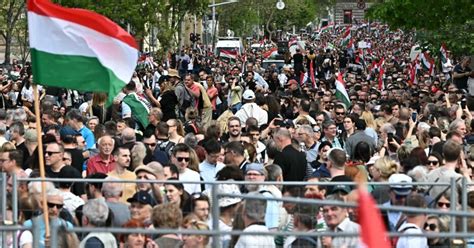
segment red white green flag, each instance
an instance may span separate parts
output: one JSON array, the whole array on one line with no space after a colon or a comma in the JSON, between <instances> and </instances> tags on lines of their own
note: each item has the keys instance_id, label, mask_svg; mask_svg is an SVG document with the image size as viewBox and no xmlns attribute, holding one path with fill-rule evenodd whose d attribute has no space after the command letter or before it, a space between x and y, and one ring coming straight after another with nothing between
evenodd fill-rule
<instances>
[{"instance_id":1,"label":"red white green flag","mask_svg":"<svg viewBox=\"0 0 474 248\"><path fill-rule=\"evenodd\" d=\"M447 61L447 50L445 44L443 43L440 48L440 58L442 63L446 63Z\"/></svg>"},{"instance_id":2,"label":"red white green flag","mask_svg":"<svg viewBox=\"0 0 474 248\"><path fill-rule=\"evenodd\" d=\"M351 32L350 28L347 28L343 35L341 42L341 47L345 47L349 48L351 44Z\"/></svg>"},{"instance_id":3,"label":"red white green flag","mask_svg":"<svg viewBox=\"0 0 474 248\"><path fill-rule=\"evenodd\" d=\"M346 107L350 107L351 106L351 102L346 89L345 86L344 79L343 81L342 73L339 73L335 84L336 88L336 94L335 92L336 98L337 98L341 100L346 106Z\"/></svg>"},{"instance_id":4,"label":"red white green flag","mask_svg":"<svg viewBox=\"0 0 474 248\"><path fill-rule=\"evenodd\" d=\"M383 80L384 72L385 72L383 67L384 65L384 58L383 58L379 61L378 68L379 72L378 81L378 89L381 90L385 89L385 86Z\"/></svg>"},{"instance_id":5,"label":"red white green flag","mask_svg":"<svg viewBox=\"0 0 474 248\"><path fill-rule=\"evenodd\" d=\"M134 38L119 26L107 18L91 11L80 9L65 8L46 0L28 0L28 22L33 73L35 82L44 85L87 91L108 93L110 101L130 80L137 64L138 56L138 47Z\"/></svg>"}]
</instances>

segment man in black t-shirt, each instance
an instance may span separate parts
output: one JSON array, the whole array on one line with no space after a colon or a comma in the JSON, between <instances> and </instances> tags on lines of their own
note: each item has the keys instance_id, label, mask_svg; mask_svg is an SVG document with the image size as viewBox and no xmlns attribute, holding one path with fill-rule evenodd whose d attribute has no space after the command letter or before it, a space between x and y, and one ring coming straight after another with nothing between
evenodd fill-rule
<instances>
[{"instance_id":1,"label":"man in black t-shirt","mask_svg":"<svg viewBox=\"0 0 474 248\"><path fill-rule=\"evenodd\" d=\"M454 67L453 72L453 81L456 87L461 90L463 89L467 89L468 85L467 86L468 78L470 77L474 77L474 74L472 70L469 66L471 61L470 57L466 56L461 60L461 62Z\"/></svg>"}]
</instances>

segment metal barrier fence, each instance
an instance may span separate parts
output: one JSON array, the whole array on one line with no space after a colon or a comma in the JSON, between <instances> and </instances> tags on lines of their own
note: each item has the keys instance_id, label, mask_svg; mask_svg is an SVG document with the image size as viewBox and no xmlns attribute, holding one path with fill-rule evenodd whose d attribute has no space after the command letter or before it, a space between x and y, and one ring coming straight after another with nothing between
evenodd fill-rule
<instances>
[{"instance_id":1,"label":"metal barrier fence","mask_svg":"<svg viewBox=\"0 0 474 248\"><path fill-rule=\"evenodd\" d=\"M327 205L345 207L358 207L355 203L302 198L284 197L278 198L255 195L248 195L220 194L217 190L217 184L231 184L244 185L249 184L272 185L301 186L314 185L323 186L346 185L357 185L352 182L265 182L227 181L205 182L153 180L107 180L97 179L35 178L24 178L20 179L13 175L11 182L12 193L11 198L12 224L6 226L5 219L7 211L7 177L5 173L1 173L1 205L1 213L3 224L0 228L2 243L2 247L8 247L6 241L7 233L14 233L28 228L18 225L18 183L41 181L60 182L102 183L106 181L113 183L160 183L206 184L211 186L211 202L216 203L220 197L238 197L242 199L254 199L308 204ZM378 205L380 210L393 211L405 213L418 213L451 216L450 221L449 232L437 233L411 234L394 232L388 233L388 236L422 236L432 238L438 237L451 238L472 238L473 234L468 232L467 224L468 218L474 218L474 212L468 210L467 201L467 188L474 185L469 183L463 178L462 182L461 203L461 210L456 209L456 204L451 204L450 211L443 211L435 209L398 206L386 206ZM210 214L213 218L210 231L195 230L141 229L134 229L133 233L154 234L162 234L169 233L210 235L215 240L219 240L221 235L260 235L283 236L298 235L319 237L330 236L335 237L358 236L360 233L328 232L298 232L294 231L244 232L242 230L224 231L219 230L219 219L215 217L220 215L220 210L218 204L212 204ZM116 234L125 233L130 233L130 229L111 227L92 228L88 227L75 227L67 231L78 233L91 232L108 232ZM443 186L453 189L457 187L456 181L453 177L449 183L433 183L421 182L406 183L406 185L421 186ZM34 223L33 228L28 230L33 232L34 243L33 247L39 247L39 227ZM51 247L57 247L57 226L51 225ZM367 185L377 186L382 185L391 185L387 182L368 182ZM462 221L461 230L456 231L456 217L460 217ZM456 195L456 190L451 190L450 202L457 202ZM17 248L17 240L13 234L12 246ZM220 242L212 242L212 247L220 247Z\"/></svg>"}]
</instances>

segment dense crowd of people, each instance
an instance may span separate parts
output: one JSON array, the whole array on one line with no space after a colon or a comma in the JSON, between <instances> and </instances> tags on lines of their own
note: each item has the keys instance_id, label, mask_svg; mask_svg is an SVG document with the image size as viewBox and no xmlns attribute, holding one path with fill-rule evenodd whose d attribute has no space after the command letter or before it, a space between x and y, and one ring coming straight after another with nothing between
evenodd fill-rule
<instances>
[{"instance_id":1,"label":"dense crowd of people","mask_svg":"<svg viewBox=\"0 0 474 248\"><path fill-rule=\"evenodd\" d=\"M390 30L387 26L374 23L349 27L333 26L331 30L309 37L292 37L288 44L297 48L284 54L285 65L271 64L264 68L266 50L248 50L235 60L225 60L207 51L186 50L164 61L155 62L145 55L132 78L111 104L107 104L107 95L100 93L81 93L74 90L39 86L41 113L34 113L33 77L30 64L13 61L12 67L3 70L0 103L0 168L8 177L8 215L1 217L6 224L12 221L12 174L22 179L39 177L39 158L43 155L47 178L101 179L101 182L46 182L46 189L49 223L59 226L58 241L61 247L206 247L217 241L223 247L359 247L359 236L329 236L320 238L312 236L221 235L219 241L205 235L181 235L173 232L157 235L134 233L134 228L212 230L212 220L218 219L220 231L242 230L248 232L291 231L305 232L356 233L360 230L355 209L340 206L299 204L274 200L247 199L243 196L264 196L270 199L289 197L354 202L358 198L353 185L343 183L331 186L305 184L321 182L389 182L389 185L367 187L376 202L383 206L406 206L444 210L460 209L463 180L471 184L474 155L471 85L474 75L470 67L470 57L452 58L450 54L443 65L426 68L414 51L415 41L412 33ZM406 233L445 232L452 217L445 215L433 215L381 211L388 231ZM17 188L20 224L29 227L39 224L41 248L48 244L41 199L42 183L21 181ZM452 239L408 236L390 240L395 247L450 247ZM105 232L94 232L78 235L66 231L72 226L89 227L126 227L131 233L117 235ZM33 232L26 230L9 235L9 248L15 238L20 248L33 247ZM411 182L449 183L452 177L456 179L457 189L441 186L413 186ZM208 182L221 181L216 192L225 195L212 203L212 186ZM35 115L41 116L42 136L37 136ZM345 99L336 85L341 78L349 99ZM468 186L468 205L474 209L474 194ZM210 214L211 204L218 204L220 216ZM282 186L285 181L301 182L301 186ZM38 154L38 138L42 141L44 154ZM120 183L116 180L138 180L137 183ZM469 220L469 230L474 232L474 222ZM146 180L163 180L167 183L151 183ZM352 39L346 44L348 30ZM423 50L424 60L430 55ZM234 183L246 180L246 185ZM261 185L264 181L277 183Z\"/></svg>"}]
</instances>

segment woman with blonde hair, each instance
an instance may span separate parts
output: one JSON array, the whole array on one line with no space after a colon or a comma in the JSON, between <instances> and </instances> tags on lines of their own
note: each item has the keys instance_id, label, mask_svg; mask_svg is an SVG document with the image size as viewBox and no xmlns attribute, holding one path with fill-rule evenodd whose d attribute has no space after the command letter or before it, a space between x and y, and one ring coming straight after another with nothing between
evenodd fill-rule
<instances>
[{"instance_id":1,"label":"woman with blonde hair","mask_svg":"<svg viewBox=\"0 0 474 248\"><path fill-rule=\"evenodd\" d=\"M372 181L377 182L387 182L389 177L393 174L398 173L398 164L394 161L388 157L382 157L375 161L375 163L373 166L369 167L369 171L372 178ZM374 187L376 188L371 192L378 204L382 204L390 200L389 195L390 189L389 185L379 185Z\"/></svg>"},{"instance_id":2,"label":"woman with blonde hair","mask_svg":"<svg viewBox=\"0 0 474 248\"><path fill-rule=\"evenodd\" d=\"M366 128L364 131L367 135L374 139L376 145L377 145L378 137L376 129L377 126L375 122L374 117L372 113L368 111L363 111L360 117L360 119L364 120L366 124Z\"/></svg>"},{"instance_id":3,"label":"woman with blonde hair","mask_svg":"<svg viewBox=\"0 0 474 248\"><path fill-rule=\"evenodd\" d=\"M199 173L199 167L200 161L198 156L195 150L194 149L190 149L189 156L190 154L190 160L188 166L188 168L195 171Z\"/></svg>"},{"instance_id":4,"label":"woman with blonde hair","mask_svg":"<svg viewBox=\"0 0 474 248\"><path fill-rule=\"evenodd\" d=\"M183 125L181 121L177 119L170 119L167 121L166 122L169 127L169 133L168 131L170 141L176 144L185 142L184 141L184 137L185 133L184 134L184 129Z\"/></svg>"}]
</instances>

